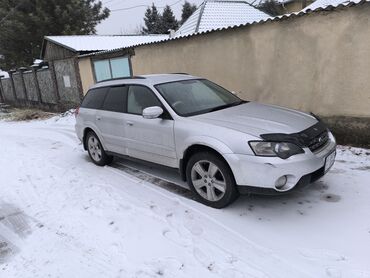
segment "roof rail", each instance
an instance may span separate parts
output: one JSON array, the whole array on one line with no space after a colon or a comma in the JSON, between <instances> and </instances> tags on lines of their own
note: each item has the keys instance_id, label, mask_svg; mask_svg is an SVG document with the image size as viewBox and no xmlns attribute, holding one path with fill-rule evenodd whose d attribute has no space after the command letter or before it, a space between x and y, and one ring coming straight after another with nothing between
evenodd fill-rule
<instances>
[{"instance_id":1,"label":"roof rail","mask_svg":"<svg viewBox=\"0 0 370 278\"><path fill-rule=\"evenodd\" d=\"M173 74L186 75L191 75L188 73L183 73L179 72L181 73L170 73Z\"/></svg>"},{"instance_id":2,"label":"roof rail","mask_svg":"<svg viewBox=\"0 0 370 278\"><path fill-rule=\"evenodd\" d=\"M145 77L141 76L131 76L129 77L125 77L115 78L102 80L97 82L97 84L100 83L110 81L120 80L135 79L146 79Z\"/></svg>"}]
</instances>

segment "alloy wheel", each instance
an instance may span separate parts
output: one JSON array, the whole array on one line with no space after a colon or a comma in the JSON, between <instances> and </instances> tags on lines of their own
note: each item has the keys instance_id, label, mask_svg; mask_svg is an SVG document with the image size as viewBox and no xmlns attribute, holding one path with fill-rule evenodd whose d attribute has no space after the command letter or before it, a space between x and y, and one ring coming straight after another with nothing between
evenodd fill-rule
<instances>
[{"instance_id":1,"label":"alloy wheel","mask_svg":"<svg viewBox=\"0 0 370 278\"><path fill-rule=\"evenodd\" d=\"M98 140L95 136L91 136L88 140L88 149L91 156L94 161L99 162L102 158L102 149Z\"/></svg>"},{"instance_id":2,"label":"alloy wheel","mask_svg":"<svg viewBox=\"0 0 370 278\"><path fill-rule=\"evenodd\" d=\"M191 170L191 177L192 183L195 189L201 197L207 200L212 202L216 202L223 198L225 194L226 190L226 181L222 172L215 164L209 161L205 160L201 160L194 164Z\"/></svg>"}]
</instances>

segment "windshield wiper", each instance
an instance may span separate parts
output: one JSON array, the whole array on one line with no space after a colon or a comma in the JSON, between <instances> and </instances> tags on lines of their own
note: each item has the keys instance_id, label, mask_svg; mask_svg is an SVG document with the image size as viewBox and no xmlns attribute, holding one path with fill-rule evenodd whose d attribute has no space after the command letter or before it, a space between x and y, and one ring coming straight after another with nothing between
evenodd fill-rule
<instances>
[{"instance_id":1,"label":"windshield wiper","mask_svg":"<svg viewBox=\"0 0 370 278\"><path fill-rule=\"evenodd\" d=\"M240 101L229 104L222 105L211 109L209 110L208 111L208 112L212 112L220 110L231 107L240 105L241 104L245 103L247 102L242 100Z\"/></svg>"}]
</instances>

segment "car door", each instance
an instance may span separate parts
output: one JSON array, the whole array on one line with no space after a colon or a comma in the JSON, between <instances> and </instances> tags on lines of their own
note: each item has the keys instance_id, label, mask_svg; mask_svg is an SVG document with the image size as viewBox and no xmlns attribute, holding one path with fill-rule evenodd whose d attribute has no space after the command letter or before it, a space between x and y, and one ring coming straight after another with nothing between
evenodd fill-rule
<instances>
[{"instance_id":1,"label":"car door","mask_svg":"<svg viewBox=\"0 0 370 278\"><path fill-rule=\"evenodd\" d=\"M174 138L174 122L159 100L151 89L145 86L139 85L130 85L128 90L126 123L127 151L129 156L164 165L171 167L177 167L177 163ZM164 109L164 113L157 119L146 119L142 117L142 110L152 106L159 106Z\"/></svg>"},{"instance_id":2,"label":"car door","mask_svg":"<svg viewBox=\"0 0 370 278\"><path fill-rule=\"evenodd\" d=\"M102 106L108 90L108 88L96 88L88 91L87 95L84 98L80 108L80 116L77 123L81 125L82 133L84 128L88 127L93 129L97 134L100 139L101 137L101 133L99 128L96 124L96 118L98 113ZM80 135L82 139L82 134Z\"/></svg>"},{"instance_id":3,"label":"car door","mask_svg":"<svg viewBox=\"0 0 370 278\"><path fill-rule=\"evenodd\" d=\"M108 151L123 155L127 154L126 150L125 133L125 117L127 97L127 93L128 87L123 85L109 88L101 109L97 112L96 121L98 127L101 133L106 151Z\"/></svg>"}]
</instances>

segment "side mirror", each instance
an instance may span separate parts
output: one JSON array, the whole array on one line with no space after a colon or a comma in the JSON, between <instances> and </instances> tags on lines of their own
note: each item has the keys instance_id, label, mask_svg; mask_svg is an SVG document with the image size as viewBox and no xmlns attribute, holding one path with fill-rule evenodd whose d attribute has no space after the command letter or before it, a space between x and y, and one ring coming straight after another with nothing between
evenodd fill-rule
<instances>
[{"instance_id":1,"label":"side mirror","mask_svg":"<svg viewBox=\"0 0 370 278\"><path fill-rule=\"evenodd\" d=\"M143 110L142 114L143 118L148 119L155 119L159 117L164 112L162 108L158 106L151 106L153 107L148 107Z\"/></svg>"}]
</instances>

